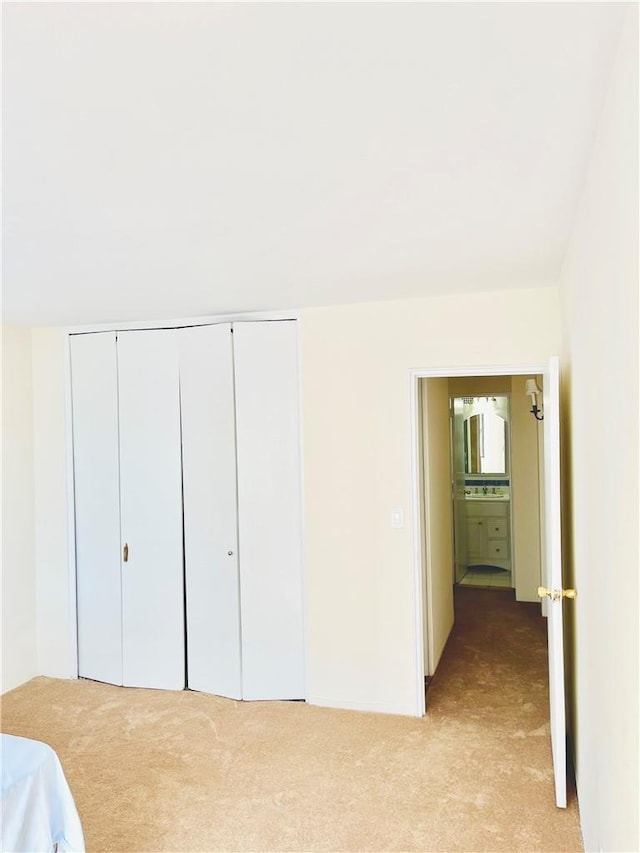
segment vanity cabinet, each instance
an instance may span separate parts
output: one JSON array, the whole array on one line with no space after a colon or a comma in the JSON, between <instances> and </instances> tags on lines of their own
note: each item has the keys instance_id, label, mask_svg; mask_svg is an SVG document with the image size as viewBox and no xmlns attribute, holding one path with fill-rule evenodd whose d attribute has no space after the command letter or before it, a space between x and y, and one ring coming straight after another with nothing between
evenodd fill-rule
<instances>
[{"instance_id":1,"label":"vanity cabinet","mask_svg":"<svg viewBox=\"0 0 640 853\"><path fill-rule=\"evenodd\" d=\"M481 565L491 565L508 570L511 569L510 553L509 520L509 509L510 505L508 501L501 502L476 500L466 502L467 526L467 556L468 566Z\"/></svg>"}]
</instances>

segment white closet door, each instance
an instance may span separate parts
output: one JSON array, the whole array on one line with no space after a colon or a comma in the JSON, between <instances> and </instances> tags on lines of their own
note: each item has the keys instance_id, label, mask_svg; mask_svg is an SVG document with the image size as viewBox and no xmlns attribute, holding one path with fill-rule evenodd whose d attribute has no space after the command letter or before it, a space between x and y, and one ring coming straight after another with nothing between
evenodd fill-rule
<instances>
[{"instance_id":1,"label":"white closet door","mask_svg":"<svg viewBox=\"0 0 640 853\"><path fill-rule=\"evenodd\" d=\"M116 342L115 332L73 335L70 340L71 366L77 586L79 676L122 685L122 633L121 610L118 418Z\"/></svg>"},{"instance_id":2,"label":"white closet door","mask_svg":"<svg viewBox=\"0 0 640 853\"><path fill-rule=\"evenodd\" d=\"M118 352L122 545L128 546L128 560L122 562L123 683L128 686L182 689L185 683L182 497L178 346L177 329L118 332Z\"/></svg>"},{"instance_id":3,"label":"white closet door","mask_svg":"<svg viewBox=\"0 0 640 853\"><path fill-rule=\"evenodd\" d=\"M187 680L189 688L238 699L242 698L237 531L236 464L232 336L230 323L180 329L180 373L183 458L187 640Z\"/></svg>"},{"instance_id":4,"label":"white closet door","mask_svg":"<svg viewBox=\"0 0 640 853\"><path fill-rule=\"evenodd\" d=\"M234 334L240 559L243 699L295 699L304 697L304 661L302 595L298 395L296 325L294 321L235 323Z\"/></svg>"}]
</instances>

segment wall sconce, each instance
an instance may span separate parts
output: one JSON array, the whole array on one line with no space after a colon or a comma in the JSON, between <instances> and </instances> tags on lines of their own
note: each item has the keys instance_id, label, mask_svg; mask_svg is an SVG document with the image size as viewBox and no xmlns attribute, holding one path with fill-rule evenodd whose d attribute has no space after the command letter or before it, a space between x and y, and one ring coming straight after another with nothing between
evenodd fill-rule
<instances>
[{"instance_id":1,"label":"wall sconce","mask_svg":"<svg viewBox=\"0 0 640 853\"><path fill-rule=\"evenodd\" d=\"M535 379L526 379L525 394L531 397L532 405L531 412L538 421L543 420L544 414L537 404L538 396L542 394L541 390L538 386Z\"/></svg>"}]
</instances>

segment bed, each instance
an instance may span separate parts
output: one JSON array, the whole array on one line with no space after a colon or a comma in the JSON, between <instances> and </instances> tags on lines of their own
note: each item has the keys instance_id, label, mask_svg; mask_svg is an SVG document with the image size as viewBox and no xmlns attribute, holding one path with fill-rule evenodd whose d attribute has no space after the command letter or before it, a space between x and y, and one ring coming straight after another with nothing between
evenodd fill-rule
<instances>
[{"instance_id":1,"label":"bed","mask_svg":"<svg viewBox=\"0 0 640 853\"><path fill-rule=\"evenodd\" d=\"M44 853L85 850L83 832L76 807L57 755L51 747L41 742L25 738L1 734L2 773L2 852L7 853Z\"/></svg>"}]
</instances>

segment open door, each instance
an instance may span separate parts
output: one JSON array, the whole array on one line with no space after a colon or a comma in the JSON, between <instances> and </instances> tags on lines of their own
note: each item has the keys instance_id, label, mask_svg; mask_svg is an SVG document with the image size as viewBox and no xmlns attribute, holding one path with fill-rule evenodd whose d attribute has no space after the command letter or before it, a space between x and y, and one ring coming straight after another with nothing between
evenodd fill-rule
<instances>
[{"instance_id":1,"label":"open door","mask_svg":"<svg viewBox=\"0 0 640 853\"><path fill-rule=\"evenodd\" d=\"M563 597L572 597L576 594L571 590L562 590L561 512L560 451L559 392L559 359L555 357L550 360L544 375L543 401L544 405L544 483L546 560L544 586L539 588L539 596L548 598L547 611L550 707L550 722L556 805L564 809L567 804L565 694L563 638Z\"/></svg>"}]
</instances>

